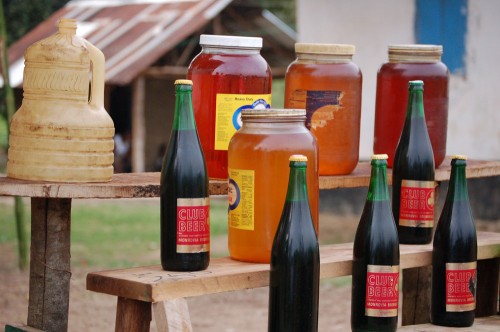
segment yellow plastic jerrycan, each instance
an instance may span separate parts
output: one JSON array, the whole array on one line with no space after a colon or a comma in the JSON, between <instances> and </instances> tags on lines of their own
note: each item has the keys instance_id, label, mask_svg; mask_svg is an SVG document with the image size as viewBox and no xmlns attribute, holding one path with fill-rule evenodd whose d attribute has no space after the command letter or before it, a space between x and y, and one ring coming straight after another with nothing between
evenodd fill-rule
<instances>
[{"instance_id":1,"label":"yellow plastic jerrycan","mask_svg":"<svg viewBox=\"0 0 500 332\"><path fill-rule=\"evenodd\" d=\"M76 20L62 18L59 22L59 31L53 35L35 43L26 50L23 88L24 92L22 104L11 121L7 168L7 176L18 179L69 182L102 182L111 180L113 173L114 125L111 118L104 108L104 90L105 60L102 52L83 38L76 36Z\"/></svg>"}]
</instances>

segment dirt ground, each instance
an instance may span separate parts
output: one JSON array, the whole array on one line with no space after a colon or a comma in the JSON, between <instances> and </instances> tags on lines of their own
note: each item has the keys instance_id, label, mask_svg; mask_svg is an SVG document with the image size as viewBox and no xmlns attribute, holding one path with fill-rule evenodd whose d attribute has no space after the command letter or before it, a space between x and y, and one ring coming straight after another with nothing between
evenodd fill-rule
<instances>
[{"instance_id":1,"label":"dirt ground","mask_svg":"<svg viewBox=\"0 0 500 332\"><path fill-rule=\"evenodd\" d=\"M267 325L268 287L258 289L210 295L187 299L194 331L207 332L266 331ZM116 297L90 292L85 289L86 273L101 269L96 267L88 268L72 268L69 317L69 331L114 331L114 324L116 304ZM29 271L20 272L16 267L15 248L11 245L0 244L0 331L3 331L5 323L26 323L27 316ZM319 319L320 331L350 331L350 278L344 278L322 280L320 292L320 310ZM334 241L353 236L359 216L351 215L347 216L320 216L320 233ZM493 222L482 222L476 220L477 228L500 232L500 220ZM227 239L223 237L211 245L226 245ZM153 318L151 331L156 331Z\"/></svg>"}]
</instances>

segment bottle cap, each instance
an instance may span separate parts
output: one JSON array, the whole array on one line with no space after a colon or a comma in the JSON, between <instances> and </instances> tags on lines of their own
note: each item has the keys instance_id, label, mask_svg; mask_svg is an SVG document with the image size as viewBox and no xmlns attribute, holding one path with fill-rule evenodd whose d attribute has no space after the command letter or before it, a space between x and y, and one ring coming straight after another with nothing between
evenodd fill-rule
<instances>
[{"instance_id":1,"label":"bottle cap","mask_svg":"<svg viewBox=\"0 0 500 332\"><path fill-rule=\"evenodd\" d=\"M409 85L408 83L409 88L419 88L417 87L423 88L424 82L421 80L412 80L414 81L409 81Z\"/></svg>"},{"instance_id":2,"label":"bottle cap","mask_svg":"<svg viewBox=\"0 0 500 332\"><path fill-rule=\"evenodd\" d=\"M200 45L205 46L218 46L232 48L251 48L258 49L262 48L263 41L261 37L246 37L238 36L216 35L212 35L202 34L200 37Z\"/></svg>"},{"instance_id":3,"label":"bottle cap","mask_svg":"<svg viewBox=\"0 0 500 332\"><path fill-rule=\"evenodd\" d=\"M308 43L295 43L295 52L298 53L322 54L345 55L353 55L355 52L355 46L348 44L330 44Z\"/></svg>"},{"instance_id":4,"label":"bottle cap","mask_svg":"<svg viewBox=\"0 0 500 332\"><path fill-rule=\"evenodd\" d=\"M289 161L296 162L307 162L307 156L298 154L295 154L290 156Z\"/></svg>"},{"instance_id":5,"label":"bottle cap","mask_svg":"<svg viewBox=\"0 0 500 332\"><path fill-rule=\"evenodd\" d=\"M388 159L388 155L386 154L375 154L371 156L371 160L386 160Z\"/></svg>"},{"instance_id":6,"label":"bottle cap","mask_svg":"<svg viewBox=\"0 0 500 332\"><path fill-rule=\"evenodd\" d=\"M174 82L174 85L193 85L193 82L191 80L183 79L179 79Z\"/></svg>"},{"instance_id":7,"label":"bottle cap","mask_svg":"<svg viewBox=\"0 0 500 332\"><path fill-rule=\"evenodd\" d=\"M467 156L466 155L462 155L456 154L458 155L454 155L450 158L454 159L465 160L467 160Z\"/></svg>"}]
</instances>

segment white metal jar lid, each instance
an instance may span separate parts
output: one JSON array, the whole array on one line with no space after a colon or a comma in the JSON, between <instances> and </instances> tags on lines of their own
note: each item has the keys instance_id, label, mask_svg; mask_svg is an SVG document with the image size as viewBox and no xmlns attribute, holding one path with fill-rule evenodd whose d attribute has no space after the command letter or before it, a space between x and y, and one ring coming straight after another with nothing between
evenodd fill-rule
<instances>
[{"instance_id":1,"label":"white metal jar lid","mask_svg":"<svg viewBox=\"0 0 500 332\"><path fill-rule=\"evenodd\" d=\"M235 48L253 48L258 49L262 48L263 41L261 37L246 37L238 36L216 35L212 35L202 34L200 37L200 45L205 46L217 46Z\"/></svg>"}]
</instances>

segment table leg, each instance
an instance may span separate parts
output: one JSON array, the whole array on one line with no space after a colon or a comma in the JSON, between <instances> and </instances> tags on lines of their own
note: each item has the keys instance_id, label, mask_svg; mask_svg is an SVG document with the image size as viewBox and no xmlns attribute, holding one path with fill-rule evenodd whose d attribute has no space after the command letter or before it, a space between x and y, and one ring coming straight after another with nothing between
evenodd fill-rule
<instances>
[{"instance_id":1,"label":"table leg","mask_svg":"<svg viewBox=\"0 0 500 332\"><path fill-rule=\"evenodd\" d=\"M70 233L71 199L65 198L61 199L49 198L31 198L31 238L30 261L30 281L29 290L28 325L46 331L67 331L68 325L69 293L71 272L70 267Z\"/></svg>"}]
</instances>

